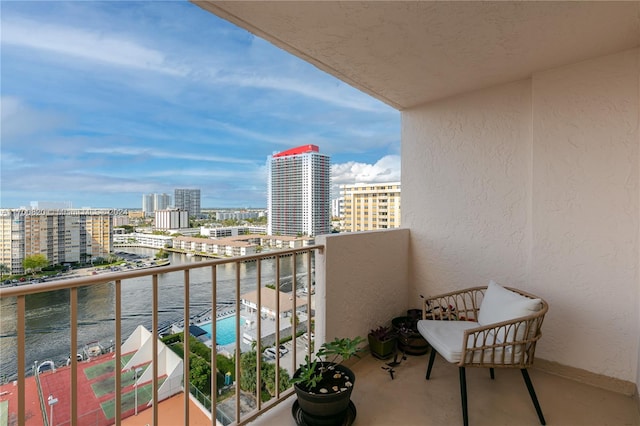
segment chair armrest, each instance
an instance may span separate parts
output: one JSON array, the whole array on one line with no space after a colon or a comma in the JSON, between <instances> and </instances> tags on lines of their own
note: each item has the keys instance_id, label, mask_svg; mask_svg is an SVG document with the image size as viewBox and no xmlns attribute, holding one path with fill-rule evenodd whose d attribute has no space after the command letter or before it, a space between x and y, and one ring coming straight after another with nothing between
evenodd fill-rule
<instances>
[{"instance_id":1,"label":"chair armrest","mask_svg":"<svg viewBox=\"0 0 640 426\"><path fill-rule=\"evenodd\" d=\"M423 304L423 319L442 320L464 320L477 321L478 314L481 302L485 291L487 287L477 287L460 290L425 298Z\"/></svg>"},{"instance_id":2,"label":"chair armrest","mask_svg":"<svg viewBox=\"0 0 640 426\"><path fill-rule=\"evenodd\" d=\"M541 328L544 317L548 309L548 305L543 300L543 305L540 311L530 315L510 320L465 330L462 343L463 349L460 366L525 368L533 364L536 344L541 336Z\"/></svg>"}]
</instances>

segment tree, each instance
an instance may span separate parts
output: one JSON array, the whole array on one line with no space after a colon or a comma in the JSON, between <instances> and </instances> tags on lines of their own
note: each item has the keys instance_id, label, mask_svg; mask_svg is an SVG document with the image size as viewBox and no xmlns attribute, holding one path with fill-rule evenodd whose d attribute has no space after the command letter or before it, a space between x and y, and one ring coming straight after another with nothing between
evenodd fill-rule
<instances>
[{"instance_id":1,"label":"tree","mask_svg":"<svg viewBox=\"0 0 640 426\"><path fill-rule=\"evenodd\" d=\"M133 233L134 231L134 227L131 225L122 225L121 228L125 229L125 233Z\"/></svg>"},{"instance_id":2,"label":"tree","mask_svg":"<svg viewBox=\"0 0 640 426\"><path fill-rule=\"evenodd\" d=\"M257 386L256 367L257 363L256 356L256 352L252 350L241 355L241 369L240 386L242 390L252 393L256 392ZM275 396L275 364L266 362L261 363L261 386L260 393L264 390L268 392L271 396ZM290 385L290 377L286 369L281 367L279 375L280 379L280 392L284 392Z\"/></svg>"},{"instance_id":3,"label":"tree","mask_svg":"<svg viewBox=\"0 0 640 426\"><path fill-rule=\"evenodd\" d=\"M241 369L240 386L242 390L255 394L257 386L256 365L256 351L250 351L241 355Z\"/></svg>"},{"instance_id":4,"label":"tree","mask_svg":"<svg viewBox=\"0 0 640 426\"><path fill-rule=\"evenodd\" d=\"M30 271L34 276L36 272L40 271L44 267L48 266L49 262L45 255L41 254L34 254L36 255L27 256L23 261L23 267L26 271Z\"/></svg>"},{"instance_id":5,"label":"tree","mask_svg":"<svg viewBox=\"0 0 640 426\"><path fill-rule=\"evenodd\" d=\"M2 280L3 279L5 274L10 274L11 270L8 266L4 264L0 264L0 280Z\"/></svg>"},{"instance_id":6,"label":"tree","mask_svg":"<svg viewBox=\"0 0 640 426\"><path fill-rule=\"evenodd\" d=\"M273 397L276 395L275 376L276 368L275 364L269 363L263 363L261 370L261 376L263 381L263 385L266 391ZM290 378L286 369L280 368L279 383L280 381L280 393L287 389L290 385Z\"/></svg>"},{"instance_id":7,"label":"tree","mask_svg":"<svg viewBox=\"0 0 640 426\"><path fill-rule=\"evenodd\" d=\"M201 357L195 354L190 357L190 382L197 388L206 394L210 394L211 384L211 367L209 363Z\"/></svg>"}]
</instances>

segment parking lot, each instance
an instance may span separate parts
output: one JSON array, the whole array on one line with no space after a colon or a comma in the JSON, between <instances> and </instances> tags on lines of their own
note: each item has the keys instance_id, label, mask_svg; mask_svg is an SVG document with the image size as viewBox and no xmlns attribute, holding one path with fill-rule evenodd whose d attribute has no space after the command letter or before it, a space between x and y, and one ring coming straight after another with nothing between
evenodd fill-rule
<instances>
[{"instance_id":1,"label":"parking lot","mask_svg":"<svg viewBox=\"0 0 640 426\"><path fill-rule=\"evenodd\" d=\"M307 353L307 340L299 336L296 340L296 363L293 362L293 344L292 340L281 345L285 347L286 351L279 359L279 365L287 370L290 376L292 376L300 364L304 363L305 357ZM275 358L263 358L266 362L275 363ZM276 348L271 347L272 351Z\"/></svg>"}]
</instances>

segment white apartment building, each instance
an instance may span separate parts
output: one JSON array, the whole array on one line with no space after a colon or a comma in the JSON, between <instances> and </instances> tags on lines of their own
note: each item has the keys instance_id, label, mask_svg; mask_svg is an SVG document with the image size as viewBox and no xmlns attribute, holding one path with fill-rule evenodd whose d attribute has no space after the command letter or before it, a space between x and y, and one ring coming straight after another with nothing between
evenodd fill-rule
<instances>
[{"instance_id":1,"label":"white apartment building","mask_svg":"<svg viewBox=\"0 0 640 426\"><path fill-rule=\"evenodd\" d=\"M330 157L319 153L319 148L314 145L304 145L271 155L267 162L268 172L268 234L292 236L301 235L313 236L330 233L331 229L331 199L330 188L331 182Z\"/></svg>"},{"instance_id":2,"label":"white apartment building","mask_svg":"<svg viewBox=\"0 0 640 426\"><path fill-rule=\"evenodd\" d=\"M130 233L128 234L124 234L114 235L113 239L114 245L127 246L140 246L157 249L173 246L173 237L164 235L149 234L143 233Z\"/></svg>"},{"instance_id":3,"label":"white apartment building","mask_svg":"<svg viewBox=\"0 0 640 426\"><path fill-rule=\"evenodd\" d=\"M189 212L185 210L181 209L168 209L164 210L159 210L155 212L155 229L165 230L183 228L189 228Z\"/></svg>"},{"instance_id":4,"label":"white apartment building","mask_svg":"<svg viewBox=\"0 0 640 426\"><path fill-rule=\"evenodd\" d=\"M233 237L241 235L252 234L266 234L267 230L266 226L235 226L231 227L200 227L200 233L201 235L213 238L218 238Z\"/></svg>"},{"instance_id":5,"label":"white apartment building","mask_svg":"<svg viewBox=\"0 0 640 426\"><path fill-rule=\"evenodd\" d=\"M342 219L342 231L349 232L394 228L400 228L400 206L401 186L400 182L389 182L387 183L362 183L341 185L340 190L343 200Z\"/></svg>"},{"instance_id":6,"label":"white apartment building","mask_svg":"<svg viewBox=\"0 0 640 426\"><path fill-rule=\"evenodd\" d=\"M249 255L257 252L259 238L248 236L241 239L231 238L217 239L190 237L185 237L181 236L173 239L173 248L189 252L222 256L227 256L231 257Z\"/></svg>"},{"instance_id":7,"label":"white apartment building","mask_svg":"<svg viewBox=\"0 0 640 426\"><path fill-rule=\"evenodd\" d=\"M44 254L51 265L89 262L93 259L108 256L112 250L112 214L109 210L93 209L1 209L0 214L0 263L10 267L12 275L24 273L22 263L26 257L37 254Z\"/></svg>"},{"instance_id":8,"label":"white apartment building","mask_svg":"<svg viewBox=\"0 0 640 426\"><path fill-rule=\"evenodd\" d=\"M338 218L337 217L342 217L342 214L344 199L341 197L337 198L336 198L331 201L331 211L332 217Z\"/></svg>"},{"instance_id":9,"label":"white apartment building","mask_svg":"<svg viewBox=\"0 0 640 426\"><path fill-rule=\"evenodd\" d=\"M264 215L263 211L253 210L244 210L242 211L215 211L215 216L218 221L233 219L238 220L255 219L263 216Z\"/></svg>"}]
</instances>

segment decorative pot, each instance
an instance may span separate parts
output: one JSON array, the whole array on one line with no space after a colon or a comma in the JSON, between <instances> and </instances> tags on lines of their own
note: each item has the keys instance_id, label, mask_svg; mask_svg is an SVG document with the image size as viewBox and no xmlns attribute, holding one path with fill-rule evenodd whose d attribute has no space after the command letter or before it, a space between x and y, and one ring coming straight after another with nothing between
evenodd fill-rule
<instances>
[{"instance_id":1,"label":"decorative pot","mask_svg":"<svg viewBox=\"0 0 640 426\"><path fill-rule=\"evenodd\" d=\"M350 386L338 385L342 390L337 393L320 393L318 389L312 392L308 391L296 383L294 387L305 424L316 426L327 426L331 425L342 424L347 415L350 402L350 396L352 392L355 381L355 376L351 370L343 365L326 362L317 363L325 367L333 366L334 370L342 375L347 377L351 385ZM293 377L295 378L299 376L300 370L297 370Z\"/></svg>"},{"instance_id":2,"label":"decorative pot","mask_svg":"<svg viewBox=\"0 0 640 426\"><path fill-rule=\"evenodd\" d=\"M402 317L397 317L392 320L392 325L398 334L398 349L403 352L409 355L423 355L428 352L429 346L427 342L420 334L417 330L417 320L407 316Z\"/></svg>"},{"instance_id":3,"label":"decorative pot","mask_svg":"<svg viewBox=\"0 0 640 426\"><path fill-rule=\"evenodd\" d=\"M386 340L380 340L370 333L368 336L369 347L371 354L375 357L379 359L387 359L394 355L396 344L396 336L392 337Z\"/></svg>"}]
</instances>

